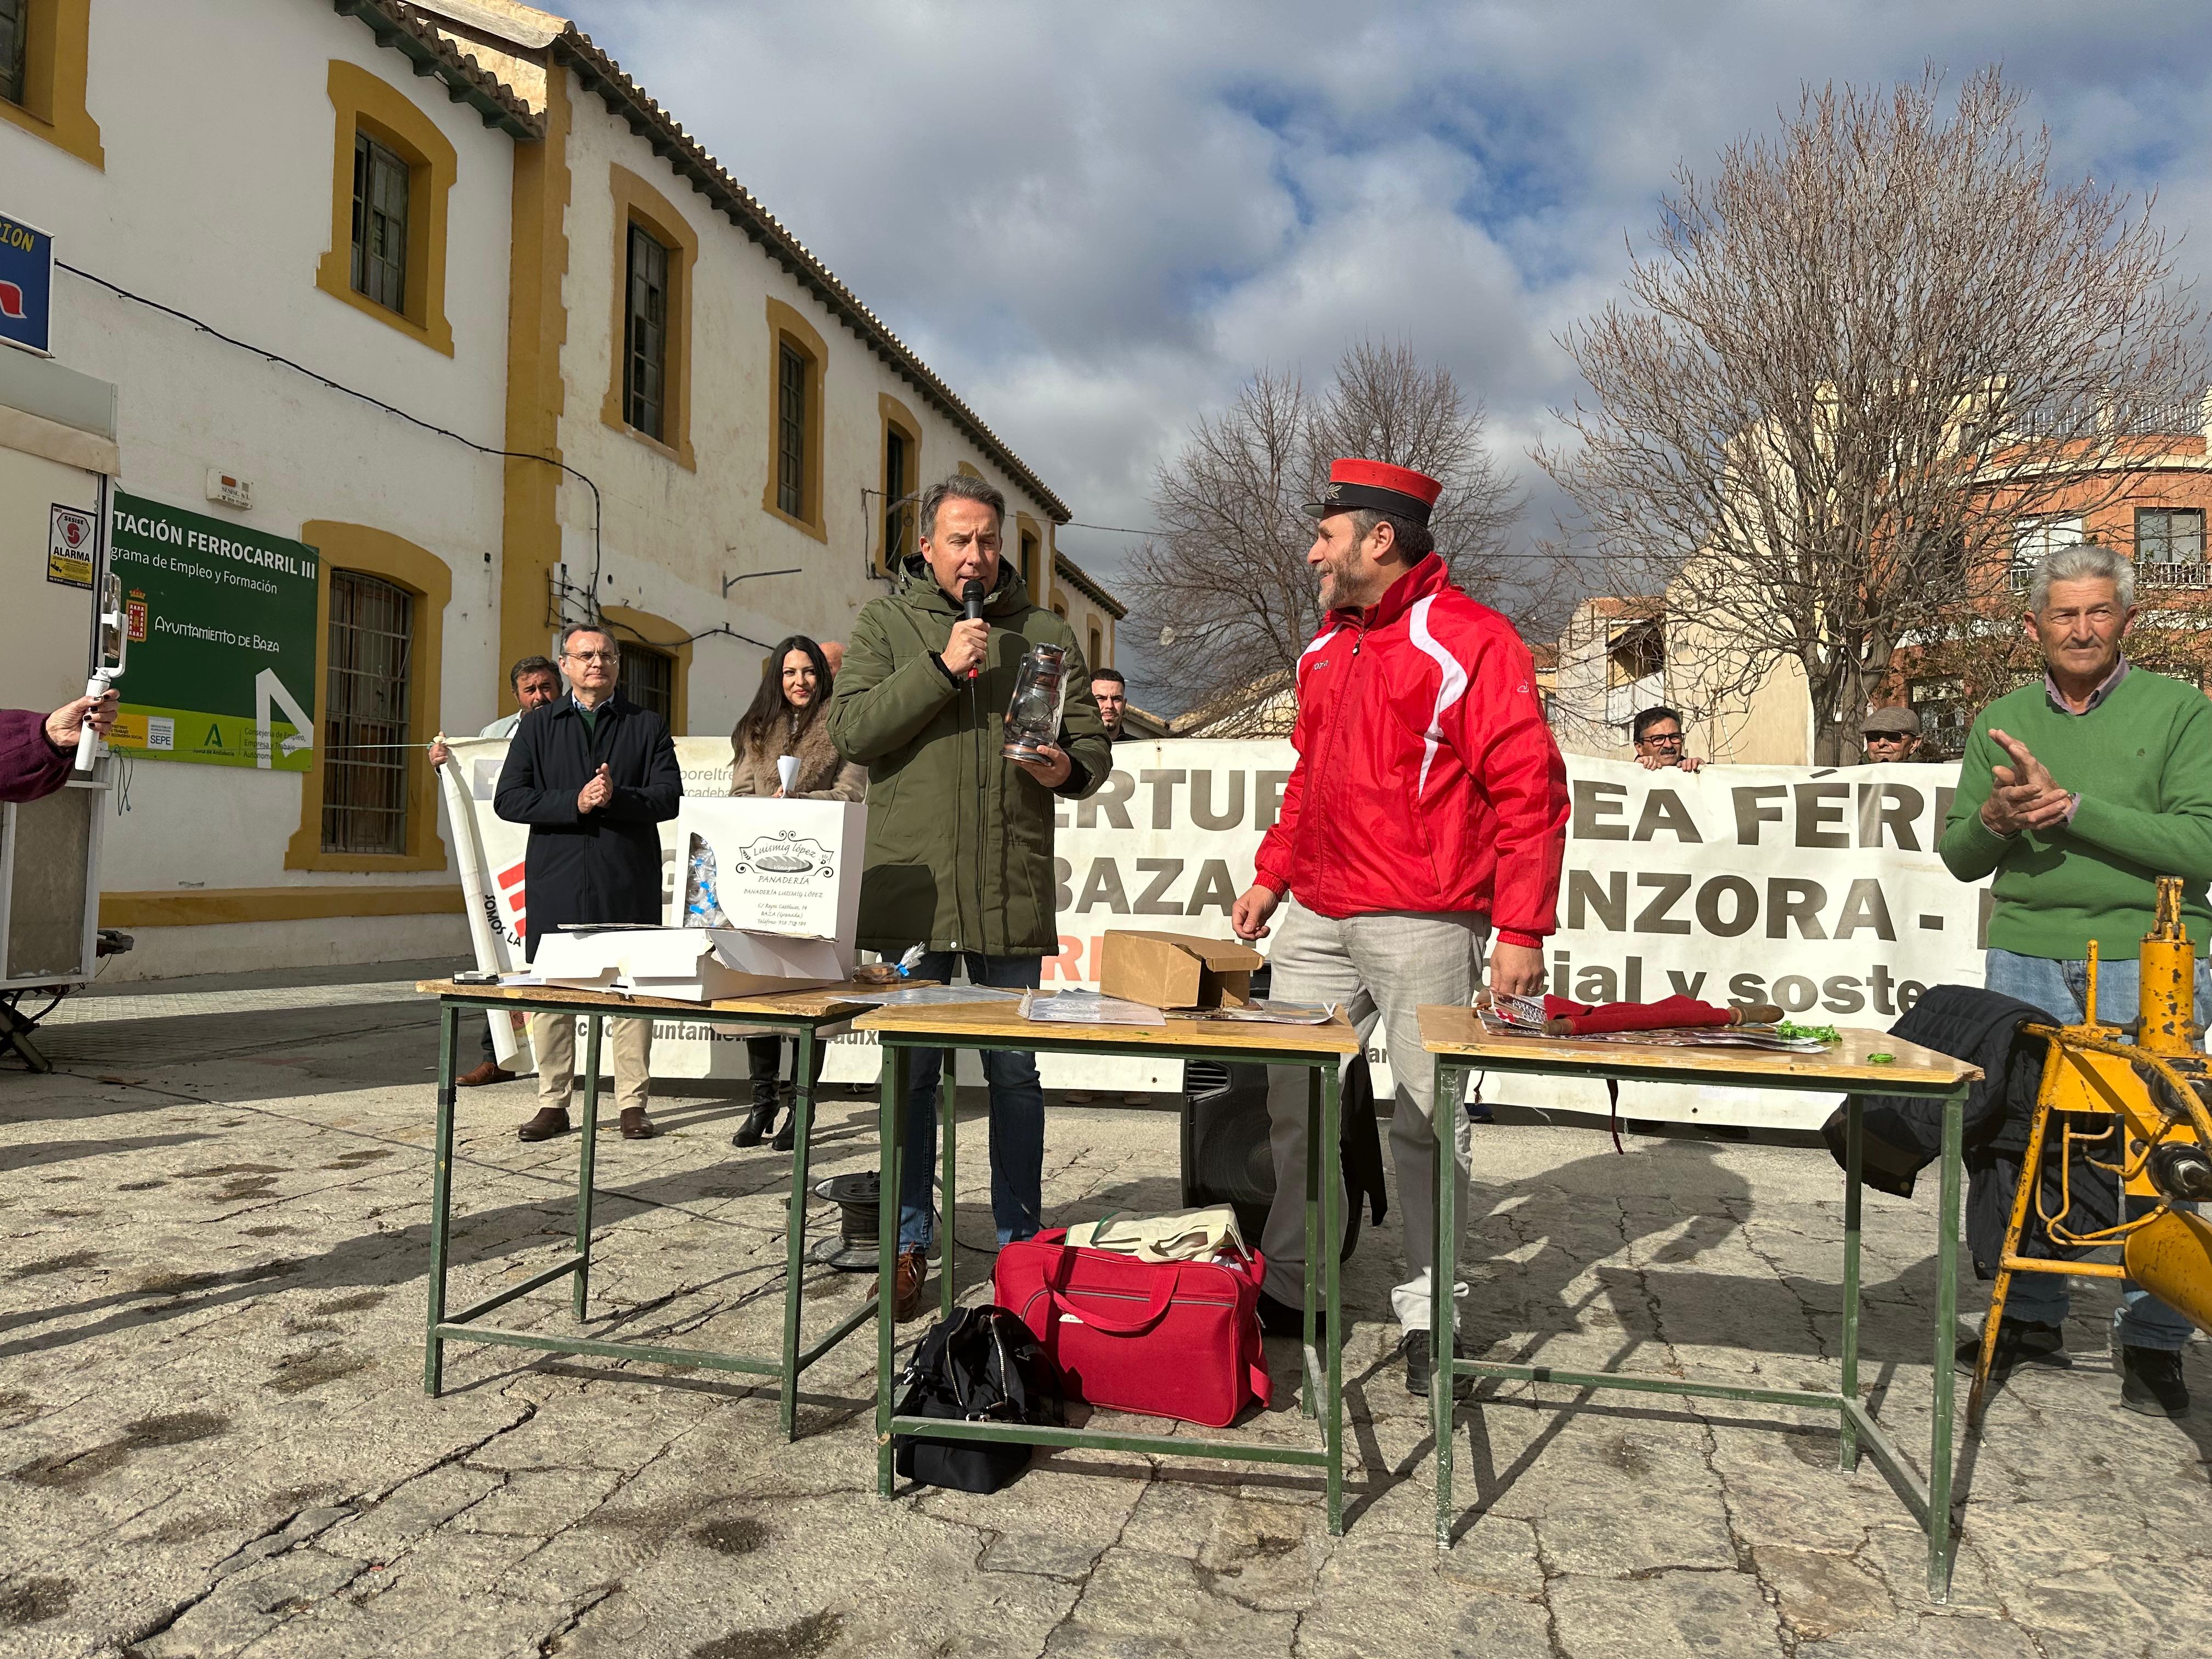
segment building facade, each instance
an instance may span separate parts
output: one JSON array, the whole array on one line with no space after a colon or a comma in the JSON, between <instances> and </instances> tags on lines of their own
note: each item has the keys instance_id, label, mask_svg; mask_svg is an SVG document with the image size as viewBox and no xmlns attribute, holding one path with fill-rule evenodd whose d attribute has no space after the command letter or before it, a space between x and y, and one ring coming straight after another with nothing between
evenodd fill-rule
<instances>
[{"instance_id":1,"label":"building facade","mask_svg":"<svg viewBox=\"0 0 2212 1659\"><path fill-rule=\"evenodd\" d=\"M282 640L253 736L224 763L189 764L161 715L133 731L104 845L101 920L140 940L111 976L434 956L465 948L459 901L425 745L513 709L506 665L549 650L563 622L604 617L624 644L623 686L686 733L726 732L756 690L769 646L791 632L838 639L915 541L911 494L956 468L987 477L1009 498L1008 556L1028 561L1034 590L1110 663L1119 608L1055 544L1068 509L961 398L570 21L498 0L411 6L391 0L247 0L213 11L155 0L0 0L0 45L18 28L21 67L0 75L0 209L54 234L53 351L64 365L115 386L119 499L146 537L302 559L313 584L313 621Z\"/></svg>"}]
</instances>

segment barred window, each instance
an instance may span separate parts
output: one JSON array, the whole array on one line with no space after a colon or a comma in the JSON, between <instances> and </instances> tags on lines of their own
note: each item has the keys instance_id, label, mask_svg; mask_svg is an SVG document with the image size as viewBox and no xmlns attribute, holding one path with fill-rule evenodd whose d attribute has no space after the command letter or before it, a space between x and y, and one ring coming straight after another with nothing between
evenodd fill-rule
<instances>
[{"instance_id":1,"label":"barred window","mask_svg":"<svg viewBox=\"0 0 2212 1659\"><path fill-rule=\"evenodd\" d=\"M26 103L27 44L30 0L0 0L0 99L20 106Z\"/></svg>"},{"instance_id":2,"label":"barred window","mask_svg":"<svg viewBox=\"0 0 2212 1659\"><path fill-rule=\"evenodd\" d=\"M2202 589L2212 586L2212 568L2206 564L2204 543L2205 515L2202 509L2143 508L2136 513L2136 557L2139 587Z\"/></svg>"},{"instance_id":3,"label":"barred window","mask_svg":"<svg viewBox=\"0 0 2212 1659\"><path fill-rule=\"evenodd\" d=\"M413 596L391 582L355 571L331 571L321 839L324 852L398 854L405 853Z\"/></svg>"},{"instance_id":4,"label":"barred window","mask_svg":"<svg viewBox=\"0 0 2212 1659\"><path fill-rule=\"evenodd\" d=\"M2022 595L2028 592L2036 569L2048 555L2062 547L2081 544L2084 539L2082 520L2078 515L2055 515L2021 520L2015 526L2014 553L2009 574L2011 592Z\"/></svg>"},{"instance_id":5,"label":"barred window","mask_svg":"<svg viewBox=\"0 0 2212 1659\"><path fill-rule=\"evenodd\" d=\"M659 714L672 730L675 720L673 698L674 660L670 655L631 643L622 646L617 686L618 692L629 701Z\"/></svg>"},{"instance_id":6,"label":"barred window","mask_svg":"<svg viewBox=\"0 0 2212 1659\"><path fill-rule=\"evenodd\" d=\"M404 313L410 175L407 161L363 132L356 131L355 143L351 283L356 291L397 313Z\"/></svg>"},{"instance_id":7,"label":"barred window","mask_svg":"<svg viewBox=\"0 0 2212 1659\"><path fill-rule=\"evenodd\" d=\"M624 357L624 418L631 427L653 439L665 441L666 358L669 310L669 250L634 222L629 228L628 265L627 343Z\"/></svg>"},{"instance_id":8,"label":"barred window","mask_svg":"<svg viewBox=\"0 0 2212 1659\"><path fill-rule=\"evenodd\" d=\"M911 506L903 501L912 488L908 441L905 434L896 428L886 427L883 489L886 503L884 524L884 567L894 572L913 545L909 528L912 519Z\"/></svg>"},{"instance_id":9,"label":"barred window","mask_svg":"<svg viewBox=\"0 0 2212 1659\"><path fill-rule=\"evenodd\" d=\"M1939 676L1912 679L1908 684L1908 701L1922 721L1921 748L1926 758L1961 759L1971 721L1962 676Z\"/></svg>"},{"instance_id":10,"label":"barred window","mask_svg":"<svg viewBox=\"0 0 2212 1659\"><path fill-rule=\"evenodd\" d=\"M779 348L779 425L777 504L780 511L802 520L808 515L805 492L805 452L808 360L787 343Z\"/></svg>"}]
</instances>

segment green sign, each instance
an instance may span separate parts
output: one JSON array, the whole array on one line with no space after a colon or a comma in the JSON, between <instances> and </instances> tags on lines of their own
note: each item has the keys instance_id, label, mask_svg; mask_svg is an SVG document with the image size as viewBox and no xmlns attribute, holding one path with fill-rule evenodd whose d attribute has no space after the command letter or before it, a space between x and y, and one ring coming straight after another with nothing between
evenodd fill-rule
<instances>
[{"instance_id":1,"label":"green sign","mask_svg":"<svg viewBox=\"0 0 2212 1659\"><path fill-rule=\"evenodd\" d=\"M114 504L112 568L122 580L129 622L121 704L110 744L129 757L306 772L313 759L319 554L310 546L119 492Z\"/></svg>"}]
</instances>

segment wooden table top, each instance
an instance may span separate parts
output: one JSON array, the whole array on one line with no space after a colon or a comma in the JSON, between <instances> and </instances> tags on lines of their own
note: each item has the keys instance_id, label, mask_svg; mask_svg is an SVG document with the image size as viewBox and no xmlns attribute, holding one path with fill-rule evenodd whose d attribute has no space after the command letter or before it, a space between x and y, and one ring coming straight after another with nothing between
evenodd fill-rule
<instances>
[{"instance_id":1,"label":"wooden table top","mask_svg":"<svg viewBox=\"0 0 2212 1659\"><path fill-rule=\"evenodd\" d=\"M796 1021L826 1021L859 1012L869 1005L854 1000L857 994L879 994L887 988L848 982L751 998L701 1002L666 998L634 996L580 988L553 985L516 986L460 983L448 979L418 981L416 989L421 993L520 1002L556 1001L582 1012L602 1010L615 1013L698 1014L708 1011L768 1017L779 1016Z\"/></svg>"},{"instance_id":2,"label":"wooden table top","mask_svg":"<svg viewBox=\"0 0 2212 1659\"><path fill-rule=\"evenodd\" d=\"M1818 1054L1751 1048L1687 1047L1537 1036L1499 1036L1486 1031L1472 1007L1430 1006L1417 1011L1425 1048L1430 1054L1522 1065L1538 1059L1547 1073L1602 1074L1614 1069L1664 1069L1686 1074L1683 1081L1790 1080L1808 1088L1831 1087L1848 1091L1901 1086L1912 1089L1951 1088L1981 1079L1981 1070L1954 1058L1871 1030L1839 1027L1839 1042ZM1876 1064L1868 1057L1886 1053L1893 1059Z\"/></svg>"},{"instance_id":3,"label":"wooden table top","mask_svg":"<svg viewBox=\"0 0 2212 1659\"><path fill-rule=\"evenodd\" d=\"M1351 1054L1360 1050L1358 1035L1340 1013L1326 1024L1310 1025L1173 1018L1160 1025L1073 1024L1024 1019L1015 1001L997 1001L968 1005L878 1008L853 1021L854 1030L957 1040L975 1039L1074 1044L1143 1043L1185 1048L1279 1054Z\"/></svg>"}]
</instances>

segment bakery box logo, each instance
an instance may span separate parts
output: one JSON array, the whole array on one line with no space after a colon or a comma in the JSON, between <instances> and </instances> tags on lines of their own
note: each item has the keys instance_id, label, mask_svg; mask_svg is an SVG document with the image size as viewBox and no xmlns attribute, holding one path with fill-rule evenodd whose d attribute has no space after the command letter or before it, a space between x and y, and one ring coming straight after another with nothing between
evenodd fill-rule
<instances>
[{"instance_id":1,"label":"bakery box logo","mask_svg":"<svg viewBox=\"0 0 2212 1659\"><path fill-rule=\"evenodd\" d=\"M732 872L755 874L787 881L797 879L830 879L835 876L835 855L819 842L791 830L759 838L739 849Z\"/></svg>"}]
</instances>

